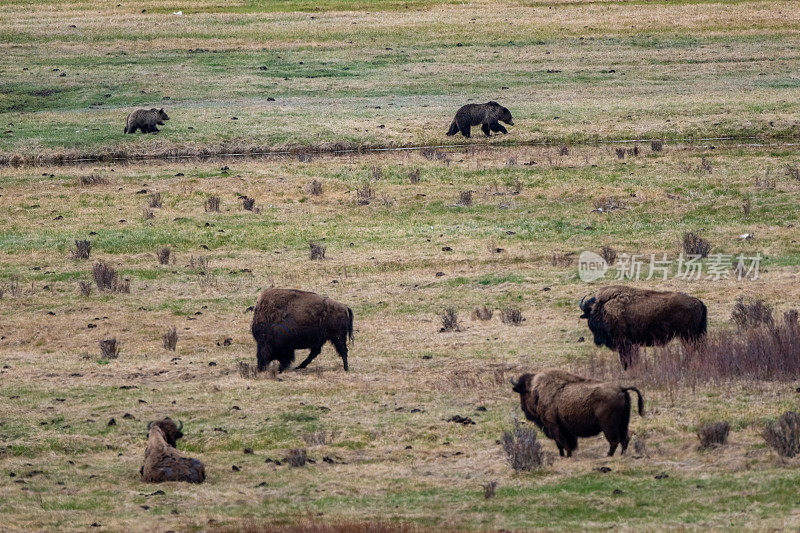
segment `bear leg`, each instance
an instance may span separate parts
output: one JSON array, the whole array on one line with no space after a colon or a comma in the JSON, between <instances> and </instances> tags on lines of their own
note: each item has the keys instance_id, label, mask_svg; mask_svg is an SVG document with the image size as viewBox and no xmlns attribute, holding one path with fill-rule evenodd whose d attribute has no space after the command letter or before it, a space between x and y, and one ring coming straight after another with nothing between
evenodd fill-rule
<instances>
[{"instance_id":1,"label":"bear leg","mask_svg":"<svg viewBox=\"0 0 800 533\"><path fill-rule=\"evenodd\" d=\"M483 125L482 123L481 129L486 136L491 136L490 129L489 125L484 123Z\"/></svg>"},{"instance_id":2,"label":"bear leg","mask_svg":"<svg viewBox=\"0 0 800 533\"><path fill-rule=\"evenodd\" d=\"M507 129L498 122L493 122L495 123L490 124L490 129L495 132L497 133L501 133L506 134L508 133Z\"/></svg>"}]
</instances>

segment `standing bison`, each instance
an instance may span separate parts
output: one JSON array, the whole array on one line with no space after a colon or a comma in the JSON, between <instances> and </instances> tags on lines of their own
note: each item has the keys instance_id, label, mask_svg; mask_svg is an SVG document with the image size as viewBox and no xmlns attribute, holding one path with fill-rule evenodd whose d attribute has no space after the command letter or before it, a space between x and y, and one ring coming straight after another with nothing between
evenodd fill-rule
<instances>
[{"instance_id":1,"label":"standing bison","mask_svg":"<svg viewBox=\"0 0 800 533\"><path fill-rule=\"evenodd\" d=\"M638 394L638 413L643 416L644 403L641 392L635 387L622 387L618 384L606 383L580 377L560 370L551 369L534 374L527 373L520 376L517 382L511 381L513 391L519 393L522 409L527 419L533 422L544 432L545 436L555 441L561 456L571 457L578 446L577 438L594 436L602 432L610 445L608 456L613 456L619 444L623 455L630 441L628 431L631 403L628 391L632 390Z\"/></svg>"},{"instance_id":2,"label":"standing bison","mask_svg":"<svg viewBox=\"0 0 800 533\"><path fill-rule=\"evenodd\" d=\"M280 362L279 371L283 371L291 365L295 357L295 350L309 348L310 352L308 356L297 368L304 368L320 354L322 347L327 341L331 341L343 361L344 371L348 370L348 357L347 339L353 340L353 311L345 305L314 293L292 289L276 289L270 288L263 291L256 304L251 330L257 344L257 361L259 370L264 370L271 361L276 360Z\"/></svg>"},{"instance_id":3,"label":"standing bison","mask_svg":"<svg viewBox=\"0 0 800 533\"><path fill-rule=\"evenodd\" d=\"M589 329L593 332L595 345L604 345L618 352L623 368L626 369L633 364L638 352L638 345L651 346L666 343L674 337L695 341L705 334L707 327L707 308L699 299L677 292L662 292L619 286L609 286L600 290L596 297L582 299L579 305L583 313L580 318L587 319Z\"/></svg>"}]
</instances>

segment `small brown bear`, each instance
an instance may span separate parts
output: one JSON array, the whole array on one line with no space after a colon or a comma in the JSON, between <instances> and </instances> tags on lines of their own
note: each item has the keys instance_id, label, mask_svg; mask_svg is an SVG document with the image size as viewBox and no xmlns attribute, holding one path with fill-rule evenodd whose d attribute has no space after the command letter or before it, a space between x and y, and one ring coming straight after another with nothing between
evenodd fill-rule
<instances>
[{"instance_id":1,"label":"small brown bear","mask_svg":"<svg viewBox=\"0 0 800 533\"><path fill-rule=\"evenodd\" d=\"M130 113L127 118L124 133L129 134L134 134L138 128L143 133L156 133L160 131L155 125L164 125L166 120L170 119L162 107L162 109L151 108L150 110L144 109L139 109Z\"/></svg>"},{"instance_id":2,"label":"small brown bear","mask_svg":"<svg viewBox=\"0 0 800 533\"><path fill-rule=\"evenodd\" d=\"M490 136L491 132L507 134L507 129L498 122L501 121L510 125L514 125L510 111L495 101L491 101L484 104L468 104L461 107L457 112L446 135L450 136L454 135L460 131L464 137L470 138L470 127L480 125L483 132L486 136Z\"/></svg>"}]
</instances>

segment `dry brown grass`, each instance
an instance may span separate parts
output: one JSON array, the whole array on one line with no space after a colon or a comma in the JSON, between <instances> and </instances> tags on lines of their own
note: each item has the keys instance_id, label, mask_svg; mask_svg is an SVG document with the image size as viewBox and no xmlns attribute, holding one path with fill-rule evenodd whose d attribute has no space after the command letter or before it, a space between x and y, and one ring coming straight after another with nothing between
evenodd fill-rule
<instances>
[{"instance_id":1,"label":"dry brown grass","mask_svg":"<svg viewBox=\"0 0 800 533\"><path fill-rule=\"evenodd\" d=\"M114 221L118 244L98 234L94 254L132 278L131 295L77 294L74 279L92 279L92 263L71 261L67 248L6 248L1 349L5 398L0 418L18 429L2 445L13 452L0 455L0 469L19 474L38 468L48 474L26 478L31 494L14 482L1 486L2 496L14 509L4 523L14 529L52 529L64 521L77 530L96 522L115 530L239 527L242 515L289 527L306 519L309 507L332 523L398 516L397 501L404 501L403 517L477 528L547 527L553 510L585 506L584 479L601 484L603 506L625 513L633 487L657 483L694 487L699 471L709 490L661 493L659 525L678 525L686 517L668 510L691 501L697 521L730 520L738 525L795 524L770 487L792 485L796 475L763 446L763 422L793 408L795 383L754 379L657 386L620 372L616 354L593 346L576 304L591 289L548 261L554 249L595 249L600 241L627 251L673 250L684 228L654 225L654 231L637 231L632 223L645 213L654 224L711 204L725 208L702 226L715 243L744 232L726 216L738 209L738 189L752 191L753 170L779 165L772 155L715 154L713 179L723 180L731 195L692 189L693 205L663 200L666 192L689 185L674 161L697 153L670 149L664 159L642 157L630 184L609 183L608 149L573 147L563 161L548 167L543 148L521 147L501 154L452 152L451 165L402 154L334 158L322 156L302 165L285 159L231 163L229 176L216 175L220 164L176 162L115 168L115 187L90 189L73 198L75 179L30 181L28 170L1 170L2 206L39 203L43 208L12 212L27 239L40 243L45 232L66 232L62 244L99 229L98 219ZM645 450L607 460L604 438L583 439L573 461L557 460L535 474L514 475L497 440L520 408L507 379L540 367L576 365L592 355L615 371L607 376L642 388L648 416L631 418L633 442L648 442ZM347 374L329 345L307 370L242 378L236 363L255 364L249 309L261 288L275 285L315 290L353 307L357 333ZM143 487L137 478L144 445L144 423L168 413L187 423L180 447L203 460L210 474L207 485ZM739 296L767 301L777 318L799 297L794 267L771 264L758 283L639 282L637 286L681 290L702 297L709 307L710 330L731 328L730 314ZM505 171L509 156L542 165L514 167L528 186L507 210L493 210L490 217L451 205L461 189L483 189ZM527 320L512 328L497 320L469 322L461 332L439 334L441 309L470 310L485 305L490 309L518 308ZM793 231L776 210L769 218L753 212L755 223L768 225L761 243L791 265ZM705 417L731 422L730 442L713 453L698 453L692 420ZM357 207L352 193L374 163L384 168L381 191L396 198L396 206ZM268 218L250 216L238 209L206 214L202 200L212 193L234 207L244 179L248 194L273 207ZM602 218L590 213L598 181L606 194L623 198L629 186L642 197L659 199ZM307 446L304 436L319 431L336 432L332 442L308 447L307 457L316 461L298 469L264 462L268 457L282 462L290 449ZM134 194L146 182L166 199L157 225L145 225L137 216L143 200ZM736 510L754 485L760 487L774 519ZM153 258L163 234L180 257L173 268L159 268ZM323 262L308 261L308 238L321 238L337 252ZM101 364L97 341L115 336L122 345L122 356ZM303 203L308 176L326 180L325 196ZM165 351L160 340L168 324L181 335L175 353ZM403 177L409 168L422 168L425 197ZM628 516L614 521L645 529L652 519ZM499 482L495 497L484 501L481 485L491 479ZM563 527L580 528L596 519L581 515ZM457 413L476 422L468 426L444 422ZM216 284L199 284L199 271L216 273ZM16 296L10 296L8 272L19 276ZM543 452L553 454L556 445L538 434ZM558 229L548 225L556 211L565 219ZM264 499L281 503L262 516ZM492 242L506 250L503 254L485 252ZM613 471L600 477L594 470L606 464ZM789 199L791 182L776 185ZM56 205L65 220L52 221ZM732 503L720 510L720 493ZM663 470L671 479L652 480Z\"/></svg>"}]
</instances>

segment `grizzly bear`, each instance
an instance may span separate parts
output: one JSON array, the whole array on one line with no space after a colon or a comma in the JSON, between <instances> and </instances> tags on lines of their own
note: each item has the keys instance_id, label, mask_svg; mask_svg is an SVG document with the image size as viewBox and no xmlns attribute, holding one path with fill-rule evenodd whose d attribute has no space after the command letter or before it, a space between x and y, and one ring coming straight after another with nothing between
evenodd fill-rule
<instances>
[{"instance_id":1,"label":"grizzly bear","mask_svg":"<svg viewBox=\"0 0 800 533\"><path fill-rule=\"evenodd\" d=\"M446 135L451 136L460 131L464 137L470 138L470 130L471 126L481 125L481 129L486 136L491 136L490 131L506 134L508 130L499 123L499 120L510 125L514 125L510 111L495 101L491 101L484 104L468 104L461 107L457 112Z\"/></svg>"},{"instance_id":2,"label":"grizzly bear","mask_svg":"<svg viewBox=\"0 0 800 533\"><path fill-rule=\"evenodd\" d=\"M151 108L150 110L144 109L139 109L130 113L127 118L124 133L134 134L138 128L143 133L156 133L160 131L155 125L164 125L166 120L170 119L162 107L162 109Z\"/></svg>"}]
</instances>

